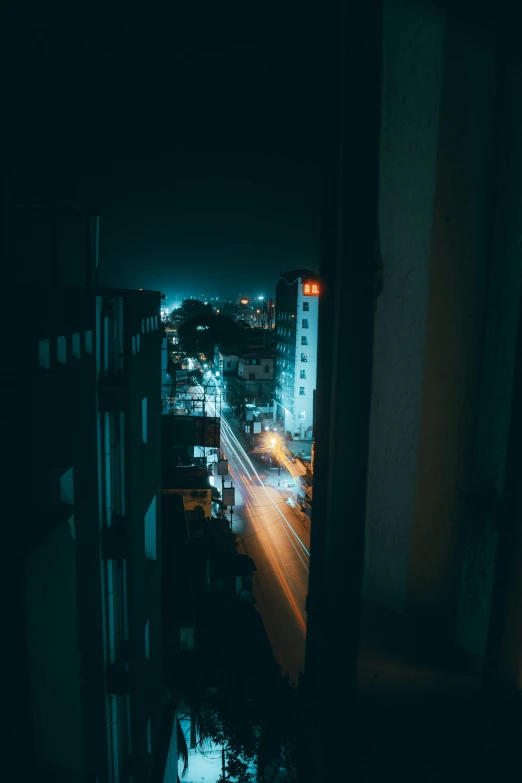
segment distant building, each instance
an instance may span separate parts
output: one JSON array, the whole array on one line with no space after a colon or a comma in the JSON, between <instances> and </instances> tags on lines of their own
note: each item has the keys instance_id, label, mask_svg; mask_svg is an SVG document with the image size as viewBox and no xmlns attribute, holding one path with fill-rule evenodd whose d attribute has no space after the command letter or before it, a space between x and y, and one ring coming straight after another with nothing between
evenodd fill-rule
<instances>
[{"instance_id":1,"label":"distant building","mask_svg":"<svg viewBox=\"0 0 522 783\"><path fill-rule=\"evenodd\" d=\"M285 430L292 438L309 439L313 438L314 408L317 368L317 338L318 334L319 284L316 274L306 269L299 269L282 274L276 288L275 321L275 397L276 405L275 416Z\"/></svg>"}]
</instances>

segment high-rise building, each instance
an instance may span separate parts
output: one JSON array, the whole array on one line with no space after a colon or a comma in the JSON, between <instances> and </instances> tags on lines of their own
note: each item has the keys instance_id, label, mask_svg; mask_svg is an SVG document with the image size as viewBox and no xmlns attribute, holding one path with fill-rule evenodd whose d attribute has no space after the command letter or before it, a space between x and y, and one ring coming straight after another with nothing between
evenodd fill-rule
<instances>
[{"instance_id":1,"label":"high-rise building","mask_svg":"<svg viewBox=\"0 0 522 783\"><path fill-rule=\"evenodd\" d=\"M315 393L316 387L319 295L320 286L317 274L305 269L299 269L283 273L276 287L275 320L275 416L281 423L284 430L291 438L313 439Z\"/></svg>"},{"instance_id":2,"label":"high-rise building","mask_svg":"<svg viewBox=\"0 0 522 783\"><path fill-rule=\"evenodd\" d=\"M0 764L1 778L105 783L161 780L171 739L164 705L161 582L161 529L159 524L161 481L161 363L160 292L96 288L96 244L86 242L97 222L74 211L73 232L68 232L67 210L38 209L35 217L45 236L46 219L63 236L69 234L79 240L72 251L42 242L40 278L23 286L17 279L23 248L24 237L18 230L11 233L2 280L3 321L7 338L2 341L3 444L6 457L2 485L5 560L2 570L2 594L10 597L3 617L12 642L5 651L10 675L4 691L4 704L11 717ZM23 212L26 234L33 232L30 209Z\"/></svg>"}]
</instances>

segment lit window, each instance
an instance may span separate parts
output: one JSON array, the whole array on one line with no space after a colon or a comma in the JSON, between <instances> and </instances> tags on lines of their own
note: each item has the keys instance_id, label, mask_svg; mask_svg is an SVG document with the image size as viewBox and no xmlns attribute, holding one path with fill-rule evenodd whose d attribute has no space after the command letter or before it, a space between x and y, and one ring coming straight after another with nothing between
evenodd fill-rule
<instances>
[{"instance_id":1,"label":"lit window","mask_svg":"<svg viewBox=\"0 0 522 783\"><path fill-rule=\"evenodd\" d=\"M58 362L62 363L66 363L66 353L67 355L66 346L66 337L61 336L57 338L57 358Z\"/></svg>"},{"instance_id":2,"label":"lit window","mask_svg":"<svg viewBox=\"0 0 522 783\"><path fill-rule=\"evenodd\" d=\"M148 619L145 626L145 656L148 660L150 657L150 622Z\"/></svg>"},{"instance_id":3,"label":"lit window","mask_svg":"<svg viewBox=\"0 0 522 783\"><path fill-rule=\"evenodd\" d=\"M306 411L300 411L299 414L299 419L304 420L306 417Z\"/></svg>"},{"instance_id":4,"label":"lit window","mask_svg":"<svg viewBox=\"0 0 522 783\"><path fill-rule=\"evenodd\" d=\"M302 379L306 379L306 370L302 369L301 371L300 369L300 378Z\"/></svg>"},{"instance_id":5,"label":"lit window","mask_svg":"<svg viewBox=\"0 0 522 783\"><path fill-rule=\"evenodd\" d=\"M300 387L300 395L303 396L305 395L305 387Z\"/></svg>"},{"instance_id":6,"label":"lit window","mask_svg":"<svg viewBox=\"0 0 522 783\"><path fill-rule=\"evenodd\" d=\"M141 335L139 334L138 333L136 337L137 341L137 350L138 354L140 352L141 344Z\"/></svg>"},{"instance_id":7,"label":"lit window","mask_svg":"<svg viewBox=\"0 0 522 783\"><path fill-rule=\"evenodd\" d=\"M156 497L155 495L145 515L145 557L149 560L156 560L156 534L157 520Z\"/></svg>"},{"instance_id":8,"label":"lit window","mask_svg":"<svg viewBox=\"0 0 522 783\"><path fill-rule=\"evenodd\" d=\"M305 353L301 353L301 362L307 362L307 354Z\"/></svg>"},{"instance_id":9,"label":"lit window","mask_svg":"<svg viewBox=\"0 0 522 783\"><path fill-rule=\"evenodd\" d=\"M303 302L303 306L302 307L303 311L309 311L309 302L307 301L308 302Z\"/></svg>"},{"instance_id":10,"label":"lit window","mask_svg":"<svg viewBox=\"0 0 522 783\"><path fill-rule=\"evenodd\" d=\"M144 334L145 332L145 319L142 319L142 324L141 333Z\"/></svg>"},{"instance_id":11,"label":"lit window","mask_svg":"<svg viewBox=\"0 0 522 783\"><path fill-rule=\"evenodd\" d=\"M319 292L319 288L317 284L313 284L312 287L312 294L316 294L316 296Z\"/></svg>"},{"instance_id":12,"label":"lit window","mask_svg":"<svg viewBox=\"0 0 522 783\"><path fill-rule=\"evenodd\" d=\"M302 322L302 328L304 329L308 329L308 321L307 319L303 319Z\"/></svg>"},{"instance_id":13,"label":"lit window","mask_svg":"<svg viewBox=\"0 0 522 783\"><path fill-rule=\"evenodd\" d=\"M45 369L50 369L50 341L47 339L39 341L39 366Z\"/></svg>"},{"instance_id":14,"label":"lit window","mask_svg":"<svg viewBox=\"0 0 522 783\"><path fill-rule=\"evenodd\" d=\"M132 354L135 355L136 355L137 351L137 337L138 336L134 335L132 337Z\"/></svg>"},{"instance_id":15,"label":"lit window","mask_svg":"<svg viewBox=\"0 0 522 783\"><path fill-rule=\"evenodd\" d=\"M80 333L74 333L72 337L72 349L73 357L79 359L81 358L81 350Z\"/></svg>"},{"instance_id":16,"label":"lit window","mask_svg":"<svg viewBox=\"0 0 522 783\"><path fill-rule=\"evenodd\" d=\"M147 419L148 417L148 410L147 397L142 399L142 441L145 445L147 443L148 431L147 425L148 423Z\"/></svg>"},{"instance_id":17,"label":"lit window","mask_svg":"<svg viewBox=\"0 0 522 783\"><path fill-rule=\"evenodd\" d=\"M93 334L92 330L87 330L84 335L85 339L85 352L90 355L92 355L92 350L93 350L92 346L93 340Z\"/></svg>"},{"instance_id":18,"label":"lit window","mask_svg":"<svg viewBox=\"0 0 522 783\"><path fill-rule=\"evenodd\" d=\"M308 294L311 292L311 288L310 284L305 284L304 287L304 292Z\"/></svg>"},{"instance_id":19,"label":"lit window","mask_svg":"<svg viewBox=\"0 0 522 783\"><path fill-rule=\"evenodd\" d=\"M301 344L304 345L308 345L308 340L307 336L302 336L301 339Z\"/></svg>"}]
</instances>

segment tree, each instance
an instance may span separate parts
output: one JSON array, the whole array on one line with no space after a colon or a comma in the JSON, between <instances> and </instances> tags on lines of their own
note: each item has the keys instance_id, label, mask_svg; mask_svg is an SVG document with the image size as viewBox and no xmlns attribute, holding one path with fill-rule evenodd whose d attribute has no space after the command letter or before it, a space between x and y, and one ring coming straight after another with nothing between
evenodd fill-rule
<instances>
[{"instance_id":1,"label":"tree","mask_svg":"<svg viewBox=\"0 0 522 783\"><path fill-rule=\"evenodd\" d=\"M238 325L227 316L211 314L204 314L187 320L178 327L179 350L188 356L195 358L203 353L211 362L214 354L214 349L217 344L241 345L243 341L243 334Z\"/></svg>"},{"instance_id":2,"label":"tree","mask_svg":"<svg viewBox=\"0 0 522 783\"><path fill-rule=\"evenodd\" d=\"M171 312L171 320L173 323L182 324L189 320L200 316L211 315L214 313L211 305L200 300L185 299L179 308Z\"/></svg>"},{"instance_id":3,"label":"tree","mask_svg":"<svg viewBox=\"0 0 522 783\"><path fill-rule=\"evenodd\" d=\"M209 741L226 749L226 782L254 783L248 766L253 762L257 763L258 779L270 781L269 772L280 760L295 718L296 703L294 690L274 659L259 616L255 609L236 596L225 598L222 594L209 601L203 614L198 618L196 644L189 666L172 661L172 672L184 672L178 683L178 694L196 728L199 748Z\"/></svg>"}]
</instances>

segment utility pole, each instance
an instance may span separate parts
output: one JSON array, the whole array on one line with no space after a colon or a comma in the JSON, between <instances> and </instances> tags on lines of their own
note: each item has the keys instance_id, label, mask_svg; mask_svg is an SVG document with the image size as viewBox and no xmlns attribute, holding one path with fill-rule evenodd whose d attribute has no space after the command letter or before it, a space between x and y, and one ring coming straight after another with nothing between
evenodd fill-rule
<instances>
[{"instance_id":1,"label":"utility pole","mask_svg":"<svg viewBox=\"0 0 522 783\"><path fill-rule=\"evenodd\" d=\"M225 749L223 745L222 750L222 775L223 781L226 781L226 762Z\"/></svg>"}]
</instances>

